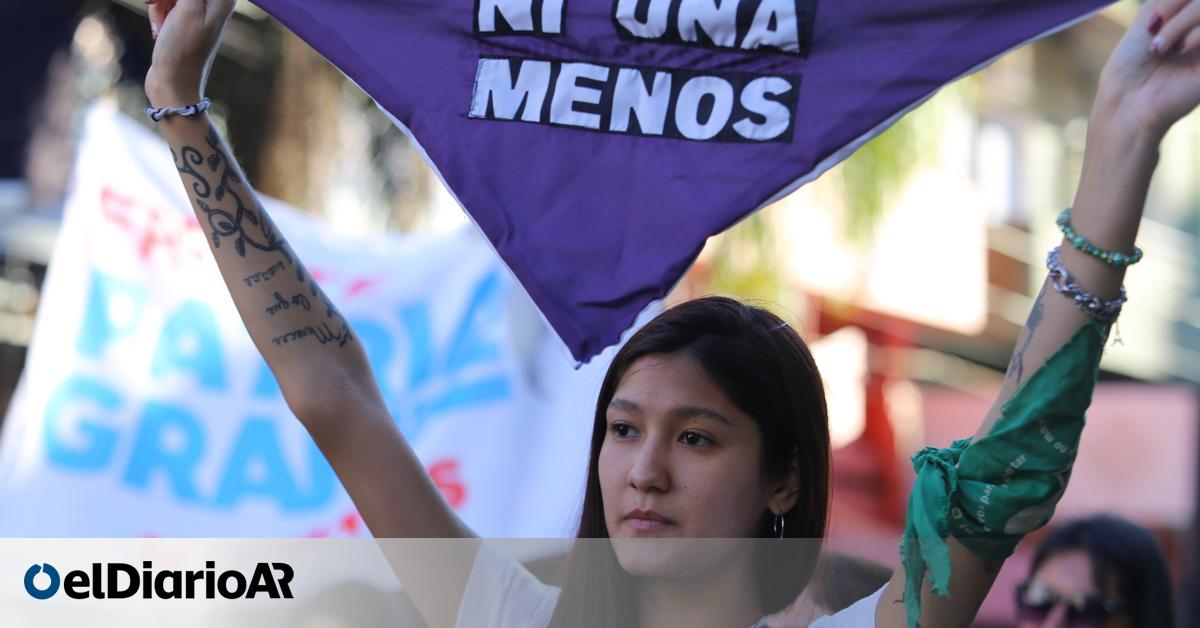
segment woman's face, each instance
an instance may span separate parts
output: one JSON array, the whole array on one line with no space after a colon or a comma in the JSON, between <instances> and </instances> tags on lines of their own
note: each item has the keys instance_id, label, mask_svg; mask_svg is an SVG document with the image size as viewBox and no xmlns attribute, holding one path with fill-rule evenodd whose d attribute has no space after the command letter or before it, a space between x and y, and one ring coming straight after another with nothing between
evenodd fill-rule
<instances>
[{"instance_id":1,"label":"woman's face","mask_svg":"<svg viewBox=\"0 0 1200 628\"><path fill-rule=\"evenodd\" d=\"M785 512L795 504L795 480L770 482L761 474L761 431L757 423L733 404L709 377L696 360L687 354L651 355L636 361L623 376L607 409L607 431L599 454L598 469L606 523L612 539L736 539L756 536L764 511ZM627 572L656 571L666 557L648 550L624 551L618 545L617 556Z\"/></svg>"},{"instance_id":2,"label":"woman's face","mask_svg":"<svg viewBox=\"0 0 1200 628\"><path fill-rule=\"evenodd\" d=\"M1028 582L1032 592L1029 596L1035 599L1069 599L1076 595L1082 598L1089 596L1107 597L1122 603L1114 582L1102 588L1094 582L1092 561L1084 551L1067 551L1052 556L1044 561ZM1020 617L1019 628L1131 628L1132 624L1127 614L1117 613L1101 621L1071 620L1066 603L1058 603L1051 608L1044 618Z\"/></svg>"}]
</instances>

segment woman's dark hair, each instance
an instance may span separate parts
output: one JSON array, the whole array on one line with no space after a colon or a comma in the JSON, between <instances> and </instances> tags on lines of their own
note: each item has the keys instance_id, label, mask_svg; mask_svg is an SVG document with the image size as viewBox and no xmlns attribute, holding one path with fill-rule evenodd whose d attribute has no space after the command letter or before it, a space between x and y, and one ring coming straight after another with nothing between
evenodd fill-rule
<instances>
[{"instance_id":1,"label":"woman's dark hair","mask_svg":"<svg viewBox=\"0 0 1200 628\"><path fill-rule=\"evenodd\" d=\"M826 530L829 504L830 442L826 403L821 379L809 349L793 328L771 312L729 298L707 297L670 308L633 335L615 357L604 380L596 404L586 487L577 537L581 539L608 538L599 479L598 459L607 431L607 409L623 376L634 363L646 356L684 354L694 359L727 397L761 427L763 477L781 480L793 465L801 482L797 504L784 515L786 537L813 541L771 544L755 543L754 569L762 608L767 615L783 609L793 602L810 580ZM551 626L637 626L630 580L614 575L622 573L609 543L579 542L568 559L564 586ZM773 514L764 509L756 536L773 538Z\"/></svg>"},{"instance_id":2,"label":"woman's dark hair","mask_svg":"<svg viewBox=\"0 0 1200 628\"><path fill-rule=\"evenodd\" d=\"M1094 584L1103 591L1112 582L1135 628L1171 628L1175 627L1170 578L1164 556L1157 542L1147 530L1122 518L1111 515L1099 515L1068 523L1047 535L1038 548L1033 560L1030 572L1031 576L1050 558L1069 551L1082 551L1088 556L1092 565Z\"/></svg>"}]
</instances>

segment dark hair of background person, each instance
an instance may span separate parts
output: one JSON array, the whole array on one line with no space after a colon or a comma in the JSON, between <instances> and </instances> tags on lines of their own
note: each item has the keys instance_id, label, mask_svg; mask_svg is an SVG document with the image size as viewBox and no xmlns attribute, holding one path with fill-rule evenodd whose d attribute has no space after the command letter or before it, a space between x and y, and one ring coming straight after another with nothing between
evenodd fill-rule
<instances>
[{"instance_id":1,"label":"dark hair of background person","mask_svg":"<svg viewBox=\"0 0 1200 628\"><path fill-rule=\"evenodd\" d=\"M616 355L602 384L596 406L585 494L577 537L584 540L608 538L599 479L598 459L607 430L607 408L623 376L634 363L645 356L685 354L696 360L731 402L756 421L762 432L762 476L772 480L782 478L792 463L796 464L801 486L797 504L784 515L786 537L805 541L756 544L753 567L762 608L767 615L783 609L793 602L811 579L828 522L831 452L826 402L821 378L809 349L793 328L766 310L724 297L707 297L672 307L639 330ZM638 625L631 579L624 576L609 543L577 543L567 560L563 591L551 622L552 627L581 626L625 627ZM764 509L756 536L773 538L773 514Z\"/></svg>"},{"instance_id":2,"label":"dark hair of background person","mask_svg":"<svg viewBox=\"0 0 1200 628\"><path fill-rule=\"evenodd\" d=\"M1092 565L1094 584L1102 591L1107 591L1109 583L1113 583L1134 628L1175 628L1170 575L1160 546L1147 530L1122 518L1111 515L1099 515L1070 522L1047 535L1039 546L1032 562L1030 573L1031 578L1045 561L1056 555L1072 551L1081 551L1088 555Z\"/></svg>"}]
</instances>

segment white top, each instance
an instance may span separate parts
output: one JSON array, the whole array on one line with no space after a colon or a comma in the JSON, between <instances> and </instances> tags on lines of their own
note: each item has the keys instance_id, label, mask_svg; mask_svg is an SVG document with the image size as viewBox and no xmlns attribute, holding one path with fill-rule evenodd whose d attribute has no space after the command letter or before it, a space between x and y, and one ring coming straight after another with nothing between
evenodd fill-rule
<instances>
[{"instance_id":1,"label":"white top","mask_svg":"<svg viewBox=\"0 0 1200 628\"><path fill-rule=\"evenodd\" d=\"M484 543L480 546L460 606L456 628L546 628L549 624L560 593L560 588L543 584L514 558ZM884 590L883 586L879 590L832 615L821 616L809 624L809 628L870 628L875 626L875 612L877 603Z\"/></svg>"}]
</instances>

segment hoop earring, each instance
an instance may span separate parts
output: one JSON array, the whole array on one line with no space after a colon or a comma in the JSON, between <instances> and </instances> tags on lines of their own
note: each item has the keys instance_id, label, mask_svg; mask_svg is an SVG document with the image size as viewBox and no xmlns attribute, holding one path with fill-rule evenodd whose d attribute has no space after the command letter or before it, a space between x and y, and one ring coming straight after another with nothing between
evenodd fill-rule
<instances>
[{"instance_id":1,"label":"hoop earring","mask_svg":"<svg viewBox=\"0 0 1200 628\"><path fill-rule=\"evenodd\" d=\"M773 534L779 539L783 539L785 530L785 520L783 515L777 514L774 519L773 526Z\"/></svg>"}]
</instances>

